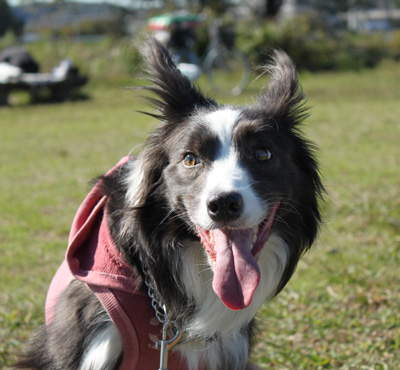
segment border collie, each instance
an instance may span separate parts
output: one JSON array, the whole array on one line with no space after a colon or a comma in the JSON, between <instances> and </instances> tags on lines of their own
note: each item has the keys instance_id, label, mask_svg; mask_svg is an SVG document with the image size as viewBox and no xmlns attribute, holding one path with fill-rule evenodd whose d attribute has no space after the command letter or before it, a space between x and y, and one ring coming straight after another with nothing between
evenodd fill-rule
<instances>
[{"instance_id":1,"label":"border collie","mask_svg":"<svg viewBox=\"0 0 400 370\"><path fill-rule=\"evenodd\" d=\"M177 69L165 48L150 38L142 48L149 86L143 88L153 94L147 97L155 110L147 115L158 118L160 125L148 138L139 157L126 157L98 181L79 209L72 226L66 258L53 279L46 302L46 325L31 341L30 349L17 366L21 368L48 370L60 369L103 370L111 369L148 370L160 368L159 340L177 337L166 359L171 370L232 370L257 369L249 361L254 318L262 303L278 294L291 277L299 260L315 240L321 220L319 206L323 192L314 145L304 138L299 126L306 116L305 101L293 63L283 51L274 51L269 64L263 70L271 75L268 87L253 105L239 107L219 104L207 97Z\"/></svg>"}]
</instances>

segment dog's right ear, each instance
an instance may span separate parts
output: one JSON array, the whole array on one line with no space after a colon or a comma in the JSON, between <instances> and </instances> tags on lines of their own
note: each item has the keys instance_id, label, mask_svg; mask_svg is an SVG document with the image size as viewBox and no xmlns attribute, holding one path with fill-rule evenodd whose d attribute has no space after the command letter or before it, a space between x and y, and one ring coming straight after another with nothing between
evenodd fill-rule
<instances>
[{"instance_id":1,"label":"dog's right ear","mask_svg":"<svg viewBox=\"0 0 400 370\"><path fill-rule=\"evenodd\" d=\"M165 122L174 123L180 123L192 114L192 112L199 108L216 106L217 104L211 99L204 96L198 87L191 83L189 79L181 73L173 61L167 49L155 39L150 36L142 45L140 49L144 60L144 67L146 74L146 79L154 84L143 88L151 92L156 95L147 99L157 111L156 113L145 113Z\"/></svg>"}]
</instances>

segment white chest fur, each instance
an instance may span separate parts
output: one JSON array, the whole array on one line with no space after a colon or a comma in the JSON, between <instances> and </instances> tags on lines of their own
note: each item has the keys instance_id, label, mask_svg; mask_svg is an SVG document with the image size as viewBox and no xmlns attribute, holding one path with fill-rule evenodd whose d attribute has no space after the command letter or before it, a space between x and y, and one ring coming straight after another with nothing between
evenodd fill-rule
<instances>
[{"instance_id":1,"label":"white chest fur","mask_svg":"<svg viewBox=\"0 0 400 370\"><path fill-rule=\"evenodd\" d=\"M177 348L186 359L190 370L197 370L200 363L207 363L207 369L217 369L224 358L229 358L243 367L247 361L248 351L248 339L245 327L253 319L263 302L273 296L281 279L286 264L288 253L288 248L286 244L279 236L272 234L259 256L258 261L261 272L261 280L249 307L239 311L234 311L227 308L214 292L212 288L213 271L205 252L199 243L188 243L185 247L182 257L181 274L188 296L193 298L197 303L197 311L190 321L186 323L185 331L188 338L209 338L218 337L218 340L206 341L192 341Z\"/></svg>"}]
</instances>

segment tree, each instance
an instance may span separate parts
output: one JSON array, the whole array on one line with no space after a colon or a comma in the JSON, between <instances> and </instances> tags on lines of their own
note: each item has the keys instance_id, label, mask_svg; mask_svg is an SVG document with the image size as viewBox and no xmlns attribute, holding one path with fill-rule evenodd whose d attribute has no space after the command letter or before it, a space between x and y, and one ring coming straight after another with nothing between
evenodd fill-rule
<instances>
[{"instance_id":1,"label":"tree","mask_svg":"<svg viewBox=\"0 0 400 370\"><path fill-rule=\"evenodd\" d=\"M13 16L10 8L6 0L0 0L0 37L4 36L7 31L11 28Z\"/></svg>"},{"instance_id":2,"label":"tree","mask_svg":"<svg viewBox=\"0 0 400 370\"><path fill-rule=\"evenodd\" d=\"M23 26L23 21L15 17L11 9L6 0L0 0L0 37L2 37L9 31L15 32L13 33L19 36L22 32Z\"/></svg>"},{"instance_id":3,"label":"tree","mask_svg":"<svg viewBox=\"0 0 400 370\"><path fill-rule=\"evenodd\" d=\"M265 0L265 16L268 17L275 17L278 13L283 1L281 0Z\"/></svg>"},{"instance_id":4,"label":"tree","mask_svg":"<svg viewBox=\"0 0 400 370\"><path fill-rule=\"evenodd\" d=\"M199 0L198 2L201 10L207 8L211 9L215 14L219 15L223 14L231 5L229 1L225 0Z\"/></svg>"}]
</instances>

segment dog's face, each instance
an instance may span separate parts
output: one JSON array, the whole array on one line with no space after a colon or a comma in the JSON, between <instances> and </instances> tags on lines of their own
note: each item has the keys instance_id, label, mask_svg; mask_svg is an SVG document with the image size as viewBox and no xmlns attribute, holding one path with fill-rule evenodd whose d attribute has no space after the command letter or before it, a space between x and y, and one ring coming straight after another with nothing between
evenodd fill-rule
<instances>
[{"instance_id":1,"label":"dog's face","mask_svg":"<svg viewBox=\"0 0 400 370\"><path fill-rule=\"evenodd\" d=\"M196 229L208 253L210 263L214 271L213 287L215 292L229 308L237 310L247 307L251 303L254 292L260 282L260 270L257 259L268 239L274 219L282 201L283 208L286 199L293 196L298 186L299 171L291 158L295 153L291 150L289 140L276 126L273 120L256 118L250 109L222 107L211 111L202 111L187 120L185 129L172 137L168 147L169 164L165 170L165 179L173 208L180 214L185 213L184 220L190 220L192 228Z\"/></svg>"},{"instance_id":2,"label":"dog's face","mask_svg":"<svg viewBox=\"0 0 400 370\"><path fill-rule=\"evenodd\" d=\"M297 126L304 117L303 100L292 61L283 52L276 52L270 70L272 78L269 88L253 107L240 107L220 106L200 93L177 70L162 47L154 42L146 55L156 85L150 88L160 99L151 101L159 108L159 114L152 115L162 120L162 125L149 140L142 158L148 157L147 162L156 163L157 171L143 164L141 179L148 179L152 175L163 182L171 214L178 218L192 234L197 234L203 245L214 273L212 286L217 296L231 309L240 310L249 306L260 281L260 258L271 234L278 235L290 244L281 275L274 292L283 287L289 278L301 254L312 242L315 236L319 218L317 198L321 190L316 163L307 142L299 134ZM136 188L133 197L141 197Z\"/></svg>"}]
</instances>

